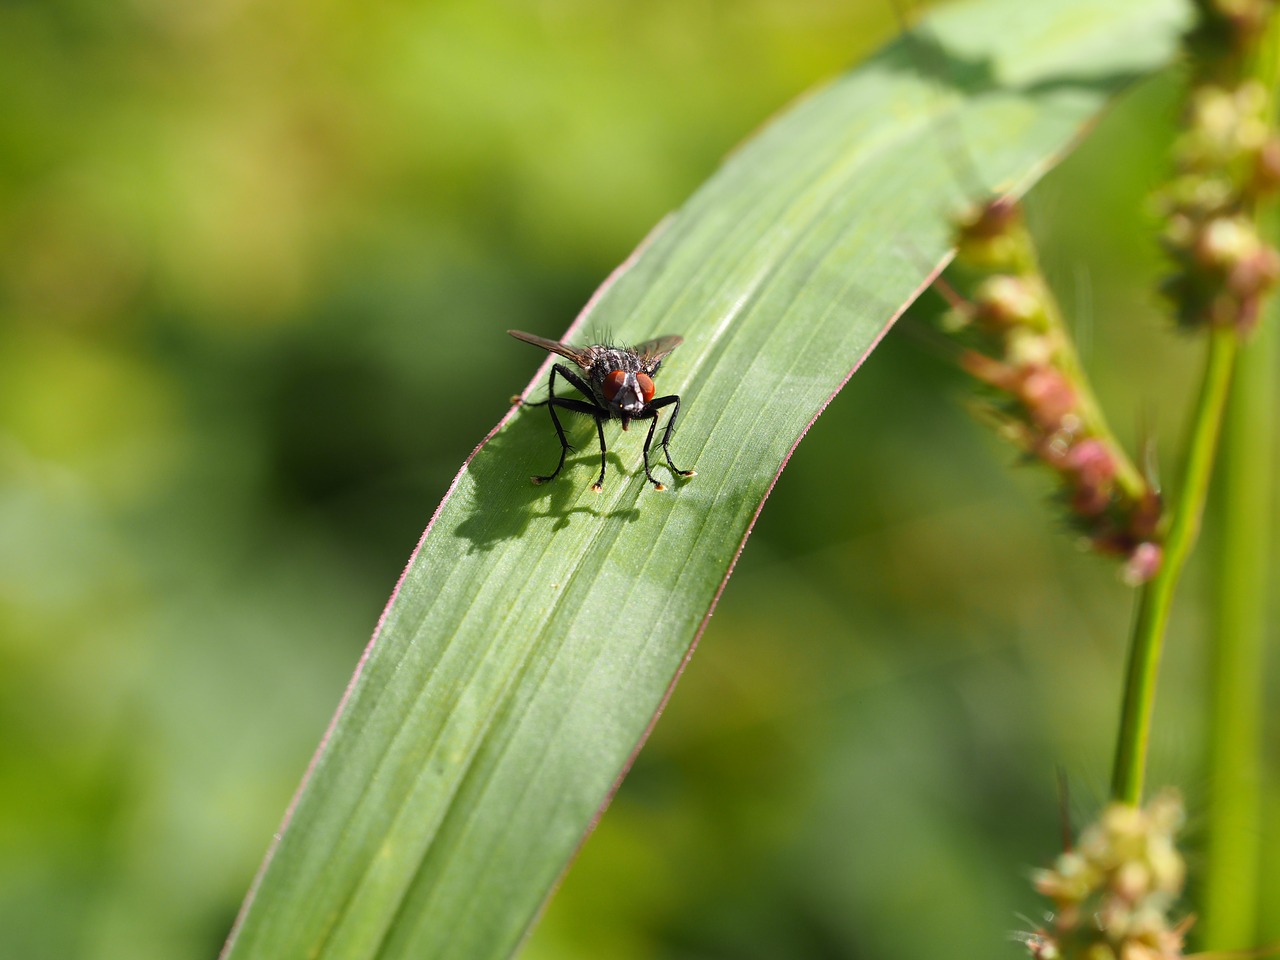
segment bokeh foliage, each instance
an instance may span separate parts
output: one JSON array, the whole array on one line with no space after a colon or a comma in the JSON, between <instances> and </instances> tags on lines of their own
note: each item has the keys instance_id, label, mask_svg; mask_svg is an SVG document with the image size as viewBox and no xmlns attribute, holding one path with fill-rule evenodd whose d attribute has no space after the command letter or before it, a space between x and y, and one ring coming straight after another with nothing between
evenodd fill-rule
<instances>
[{"instance_id":1,"label":"bokeh foliage","mask_svg":"<svg viewBox=\"0 0 1280 960\"><path fill-rule=\"evenodd\" d=\"M393 580L454 471L527 375L531 358L502 329L560 330L606 272L763 117L895 31L890 9L870 2L451 2L375 5L138 0L111 8L76 0L18 1L0 8L0 954L27 957L208 957L217 947ZM665 718L527 948L534 957L929 955L988 955L991 934L1035 906L1017 867L1049 858L1058 845L1052 769L1065 764L1083 810L1104 795L1129 594L1048 520L1038 479L1007 471L1004 455L954 402L964 388L908 321L828 410L790 463ZM1195 346L1166 337L1148 291L1158 271L1144 213L1173 121L1176 77L1141 87L1036 194L1037 226L1052 241L1049 263L1088 336L1087 360L1122 432L1177 438ZM1192 583L1161 699L1154 780L1198 785L1196 583Z\"/></svg>"}]
</instances>

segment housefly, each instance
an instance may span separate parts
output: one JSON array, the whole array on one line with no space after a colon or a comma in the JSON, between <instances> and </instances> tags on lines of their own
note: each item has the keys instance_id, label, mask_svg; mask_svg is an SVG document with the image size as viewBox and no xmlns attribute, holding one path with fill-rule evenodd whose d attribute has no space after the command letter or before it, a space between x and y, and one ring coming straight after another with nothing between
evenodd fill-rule
<instances>
[{"instance_id":1,"label":"housefly","mask_svg":"<svg viewBox=\"0 0 1280 960\"><path fill-rule=\"evenodd\" d=\"M695 471L678 469L672 461L668 448L680 406L680 397L674 394L656 398L654 381L663 360L683 339L678 335L666 335L629 347L606 345L576 346L509 329L510 336L569 359L580 369L579 373L560 363L553 364L549 382L549 399L531 403L516 396L512 401L529 406L547 406L561 446L559 462L550 475L530 477L533 483L540 484L554 479L560 472L571 447L558 416L557 409L591 416L596 423L601 455L601 469L592 491L602 490L606 466L606 444L603 427L606 420L619 419L624 432L632 421L650 421L643 449L645 475L657 491L666 488L651 472L649 458L660 409L673 407L659 444L672 474L682 477L694 477ZM557 375L565 380L587 399L581 400L556 395Z\"/></svg>"}]
</instances>

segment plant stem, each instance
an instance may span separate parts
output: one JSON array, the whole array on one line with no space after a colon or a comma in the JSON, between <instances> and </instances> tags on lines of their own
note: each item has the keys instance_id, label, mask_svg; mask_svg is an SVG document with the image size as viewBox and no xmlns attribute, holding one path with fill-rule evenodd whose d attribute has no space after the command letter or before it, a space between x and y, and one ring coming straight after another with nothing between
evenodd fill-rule
<instances>
[{"instance_id":1,"label":"plant stem","mask_svg":"<svg viewBox=\"0 0 1280 960\"><path fill-rule=\"evenodd\" d=\"M1261 686L1271 580L1270 568L1271 500L1276 480L1272 441L1276 427L1274 382L1272 372L1275 317L1264 323L1257 341L1240 358L1228 410L1223 446L1218 514L1222 530L1218 561L1215 565L1217 610L1215 634L1211 650L1208 776L1208 837L1201 945L1207 949L1237 949L1253 942L1256 931L1260 792Z\"/></svg>"},{"instance_id":2,"label":"plant stem","mask_svg":"<svg viewBox=\"0 0 1280 960\"><path fill-rule=\"evenodd\" d=\"M1134 628L1127 667L1121 722L1112 781L1112 799L1133 805L1141 802L1157 676L1165 632L1176 584L1197 536L1207 494L1238 345L1236 330L1221 326L1211 331L1204 377L1194 413L1191 438L1183 470L1171 508L1171 521L1160 571L1142 590Z\"/></svg>"},{"instance_id":3,"label":"plant stem","mask_svg":"<svg viewBox=\"0 0 1280 960\"><path fill-rule=\"evenodd\" d=\"M1273 498L1276 487L1278 460L1274 439L1278 427L1276 373L1279 319L1273 298L1250 348L1241 355L1229 403L1223 445L1221 492L1218 512L1222 531L1216 577L1215 637L1211 650L1207 772L1208 790L1205 878L1201 898L1201 947L1208 950L1239 949L1258 942L1261 810L1262 683L1275 555L1271 545ZM1271 94L1267 117L1276 117L1275 86L1280 77L1280 20L1274 14L1251 71ZM1274 244L1277 233L1274 200L1259 203L1256 212L1264 239Z\"/></svg>"}]
</instances>

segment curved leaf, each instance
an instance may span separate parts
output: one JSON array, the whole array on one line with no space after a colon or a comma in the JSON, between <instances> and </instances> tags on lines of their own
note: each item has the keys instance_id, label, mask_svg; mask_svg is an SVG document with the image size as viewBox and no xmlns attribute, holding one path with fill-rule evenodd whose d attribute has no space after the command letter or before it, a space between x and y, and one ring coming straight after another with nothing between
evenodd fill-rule
<instances>
[{"instance_id":1,"label":"curved leaf","mask_svg":"<svg viewBox=\"0 0 1280 960\"><path fill-rule=\"evenodd\" d=\"M684 397L674 457L700 474L656 493L638 472L642 433L610 431L609 475L600 495L589 490L599 464L591 422L574 423L570 435L581 451L551 485L532 486L527 476L551 469L558 450L544 410L512 411L477 449L449 491L401 579L232 935L231 958L500 957L513 951L654 721L779 471L814 418L948 256L948 214L983 189L1019 191L1044 169L1116 89L1162 65L1171 55L1179 17L1174 1L985 0L945 11L911 42L899 41L775 120L742 149L600 290L573 330L609 330L620 343L676 332L686 340L664 363L658 389ZM848 480L833 479L831 496L858 495ZM529 350L495 331L495 349Z\"/></svg>"}]
</instances>

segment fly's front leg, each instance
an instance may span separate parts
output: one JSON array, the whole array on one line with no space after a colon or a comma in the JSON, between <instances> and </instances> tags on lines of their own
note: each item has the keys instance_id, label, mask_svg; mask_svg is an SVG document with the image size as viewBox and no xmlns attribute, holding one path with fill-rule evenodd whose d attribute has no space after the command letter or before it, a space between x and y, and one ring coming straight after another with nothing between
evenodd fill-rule
<instances>
[{"instance_id":1,"label":"fly's front leg","mask_svg":"<svg viewBox=\"0 0 1280 960\"><path fill-rule=\"evenodd\" d=\"M592 487L593 492L600 493L604 480L607 462L606 457L606 444L603 431L603 426L604 418L597 414L595 421L599 440L601 457L601 465L599 477Z\"/></svg>"},{"instance_id":2,"label":"fly's front leg","mask_svg":"<svg viewBox=\"0 0 1280 960\"><path fill-rule=\"evenodd\" d=\"M595 420L601 449L601 472L592 489L598 492L604 480L606 447L603 433L602 420L607 418L607 413L596 404L589 387L578 375L559 363L553 365L548 387L550 396L546 401L526 402L525 406L547 406L561 446L560 458L554 471L550 475L530 477L533 484L541 484L552 480L561 472L568 452L572 450L556 412L557 408L589 415ZM556 396L554 389L557 373L587 397L593 399L591 403Z\"/></svg>"},{"instance_id":3,"label":"fly's front leg","mask_svg":"<svg viewBox=\"0 0 1280 960\"><path fill-rule=\"evenodd\" d=\"M647 415L650 420L650 425L647 432L643 447L643 466L646 477L653 485L655 490L660 491L665 490L665 486L652 475L649 463L649 457L651 446L657 423L657 413L650 411Z\"/></svg>"},{"instance_id":4,"label":"fly's front leg","mask_svg":"<svg viewBox=\"0 0 1280 960\"><path fill-rule=\"evenodd\" d=\"M648 408L654 412L654 421L648 433L651 439L657 423L657 411L665 406L675 405L664 429L660 445L667 463L673 474L682 477L691 477L696 475L696 471L690 470L682 470L676 467L669 452L669 445L677 418L680 406L680 399L678 395L670 395L652 400ZM647 467L647 451L650 443L646 442L646 469Z\"/></svg>"},{"instance_id":5,"label":"fly's front leg","mask_svg":"<svg viewBox=\"0 0 1280 960\"><path fill-rule=\"evenodd\" d=\"M546 401L532 402L526 401L524 405L532 407L547 406L557 435L561 445L559 460L556 467L550 475L535 475L530 478L534 484L540 484L548 482L557 476L563 467L567 454L572 448L566 437L564 430L555 411L558 405L554 389L557 372L565 375L567 380L569 371L559 364L555 364L552 368L548 388L550 396Z\"/></svg>"}]
</instances>

